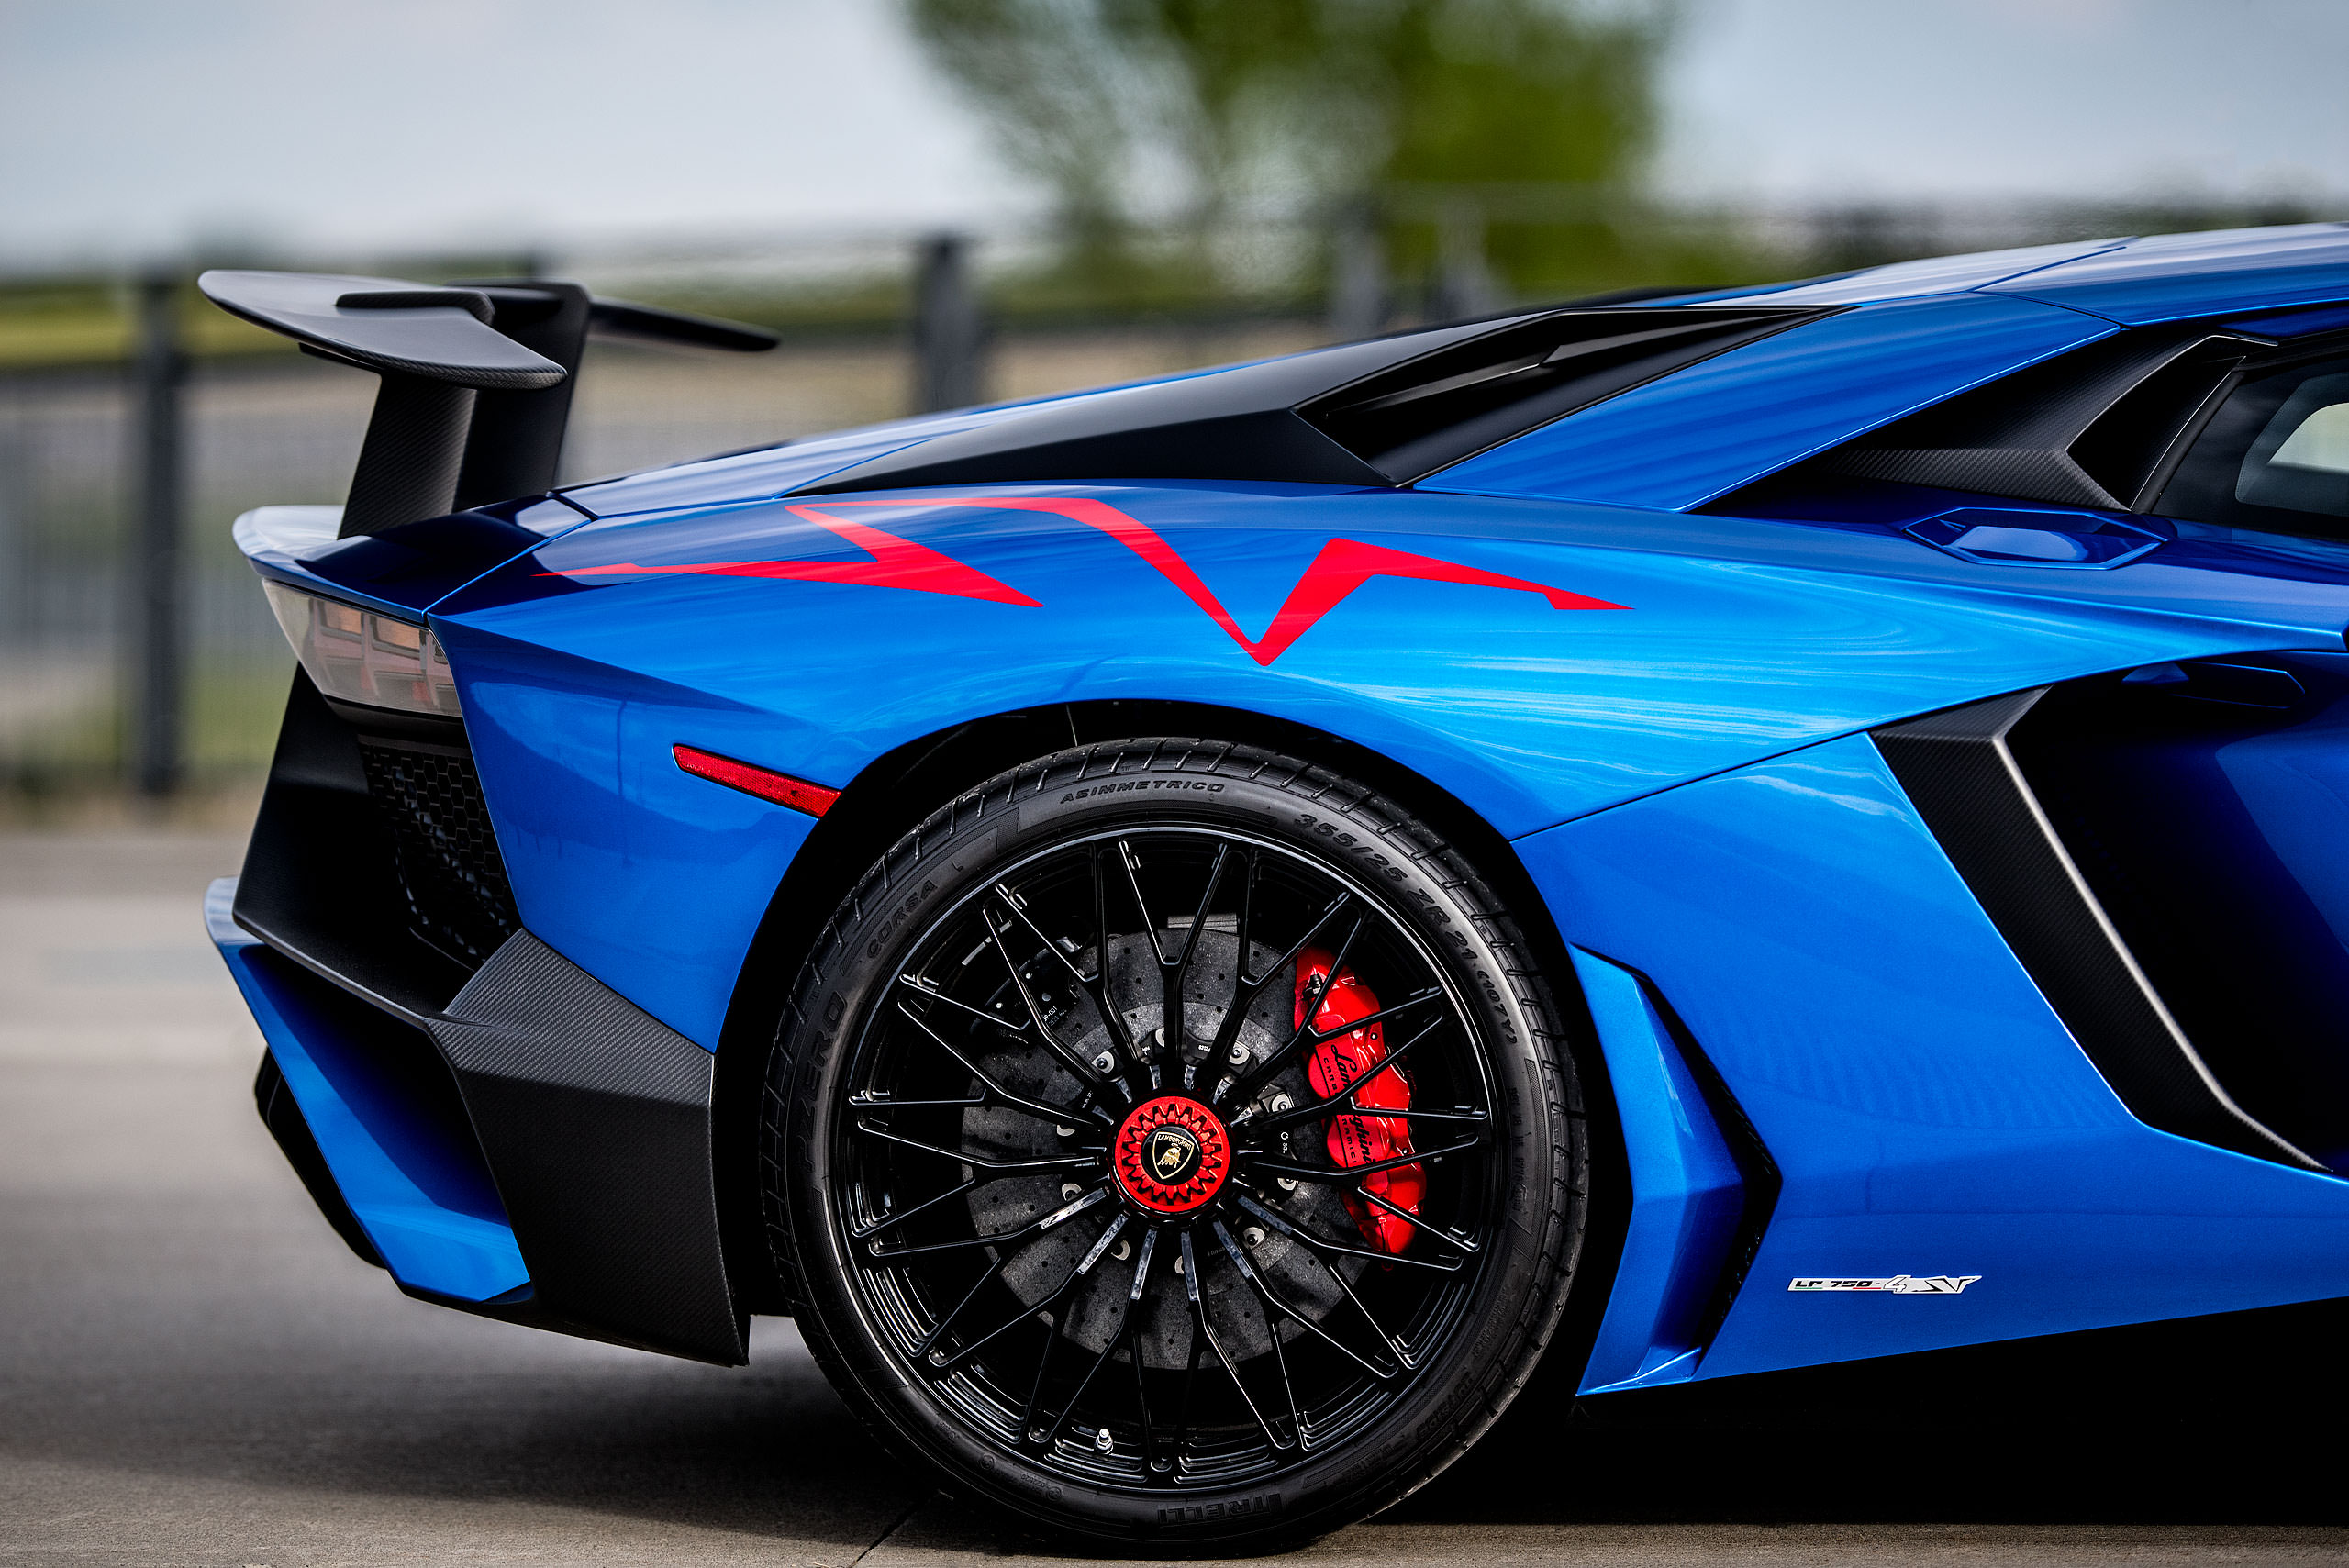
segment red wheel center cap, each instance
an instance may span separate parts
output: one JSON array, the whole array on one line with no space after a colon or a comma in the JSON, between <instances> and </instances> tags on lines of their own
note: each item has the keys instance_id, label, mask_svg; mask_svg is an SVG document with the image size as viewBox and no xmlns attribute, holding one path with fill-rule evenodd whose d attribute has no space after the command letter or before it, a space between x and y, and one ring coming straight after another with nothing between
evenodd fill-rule
<instances>
[{"instance_id":1,"label":"red wheel center cap","mask_svg":"<svg viewBox=\"0 0 2349 1568\"><path fill-rule=\"evenodd\" d=\"M1113 1164L1119 1184L1135 1202L1162 1214L1186 1212L1206 1204L1220 1188L1230 1167L1230 1145L1224 1125L1208 1106L1186 1095L1163 1095L1136 1106L1120 1126L1112 1143Z\"/></svg>"}]
</instances>

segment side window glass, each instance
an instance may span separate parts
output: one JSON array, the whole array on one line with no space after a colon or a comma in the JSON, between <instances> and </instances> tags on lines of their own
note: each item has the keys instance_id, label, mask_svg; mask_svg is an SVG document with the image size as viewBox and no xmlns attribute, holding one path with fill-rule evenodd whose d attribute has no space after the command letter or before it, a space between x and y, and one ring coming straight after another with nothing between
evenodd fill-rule
<instances>
[{"instance_id":1,"label":"side window glass","mask_svg":"<svg viewBox=\"0 0 2349 1568\"><path fill-rule=\"evenodd\" d=\"M2349 537L2349 356L2254 374L2240 384L2198 437L2154 508L2174 517L2265 531Z\"/></svg>"},{"instance_id":2,"label":"side window glass","mask_svg":"<svg viewBox=\"0 0 2349 1568\"><path fill-rule=\"evenodd\" d=\"M2239 468L2235 488L2236 500L2251 505L2349 517L2349 373L2317 375L2300 383L2255 439Z\"/></svg>"}]
</instances>

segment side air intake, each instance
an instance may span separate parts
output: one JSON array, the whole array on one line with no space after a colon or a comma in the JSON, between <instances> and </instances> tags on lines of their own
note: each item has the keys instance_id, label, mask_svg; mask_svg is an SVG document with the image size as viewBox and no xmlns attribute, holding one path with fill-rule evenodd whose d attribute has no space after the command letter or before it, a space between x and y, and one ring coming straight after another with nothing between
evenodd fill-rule
<instances>
[{"instance_id":1,"label":"side air intake","mask_svg":"<svg viewBox=\"0 0 2349 1568\"><path fill-rule=\"evenodd\" d=\"M1299 405L1299 416L1397 484L1408 484L1535 428L1698 361L1787 328L1817 312L1682 307L1564 311L1510 325L1371 375Z\"/></svg>"},{"instance_id":2,"label":"side air intake","mask_svg":"<svg viewBox=\"0 0 2349 1568\"><path fill-rule=\"evenodd\" d=\"M1390 487L1406 484L1529 429L1726 350L1830 313L1817 308L1612 307L1543 311L1409 332L1135 387L1049 401L984 426L918 442L825 478L802 495L916 485L1040 481L1174 479L1311 483Z\"/></svg>"},{"instance_id":3,"label":"side air intake","mask_svg":"<svg viewBox=\"0 0 2349 1568\"><path fill-rule=\"evenodd\" d=\"M2089 1060L2139 1120L2165 1131L2295 1168L2322 1169L2321 1162L2244 1110L2221 1084L2150 981L2029 784L2012 749L2013 733L2049 695L2043 687L1872 731L1875 743L1958 873Z\"/></svg>"}]
</instances>

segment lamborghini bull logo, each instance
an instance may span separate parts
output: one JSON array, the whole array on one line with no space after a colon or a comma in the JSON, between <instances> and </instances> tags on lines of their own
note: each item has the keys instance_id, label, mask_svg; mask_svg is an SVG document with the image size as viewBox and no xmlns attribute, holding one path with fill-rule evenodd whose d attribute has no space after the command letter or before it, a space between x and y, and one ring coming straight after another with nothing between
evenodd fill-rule
<instances>
[{"instance_id":1,"label":"lamborghini bull logo","mask_svg":"<svg viewBox=\"0 0 2349 1568\"><path fill-rule=\"evenodd\" d=\"M1147 1152L1152 1176L1162 1184L1179 1185L1186 1181L1201 1159L1201 1147L1196 1136L1186 1128L1169 1125L1155 1129L1148 1140Z\"/></svg>"}]
</instances>

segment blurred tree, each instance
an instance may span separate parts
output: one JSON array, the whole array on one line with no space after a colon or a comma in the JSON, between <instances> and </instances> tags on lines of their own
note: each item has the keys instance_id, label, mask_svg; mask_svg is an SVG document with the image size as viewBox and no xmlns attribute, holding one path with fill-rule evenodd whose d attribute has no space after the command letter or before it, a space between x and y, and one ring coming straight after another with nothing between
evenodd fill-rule
<instances>
[{"instance_id":1,"label":"blurred tree","mask_svg":"<svg viewBox=\"0 0 2349 1568\"><path fill-rule=\"evenodd\" d=\"M1680 0L906 0L915 31L934 61L982 108L1008 159L1053 191L1079 271L1134 268L1130 239L1136 225L1178 219L1203 243L1253 204L1331 214L1348 203L1377 202L1387 215L1398 261L1408 270L1433 267L1445 233L1491 230L1486 255L1519 287L1548 281L1561 248L1584 252L1609 237L1607 210L1637 182L1656 126L1655 70Z\"/></svg>"}]
</instances>

